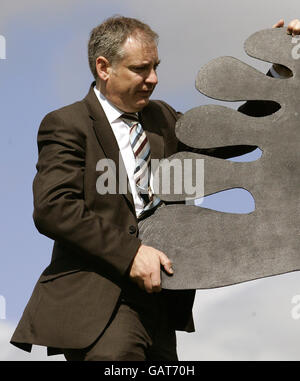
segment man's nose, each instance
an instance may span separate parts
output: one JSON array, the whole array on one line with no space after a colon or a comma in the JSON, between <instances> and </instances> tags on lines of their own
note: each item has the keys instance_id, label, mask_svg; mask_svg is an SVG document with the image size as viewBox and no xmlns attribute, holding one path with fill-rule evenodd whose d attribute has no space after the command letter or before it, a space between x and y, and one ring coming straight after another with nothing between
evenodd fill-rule
<instances>
[{"instance_id":1,"label":"man's nose","mask_svg":"<svg viewBox=\"0 0 300 381\"><path fill-rule=\"evenodd\" d=\"M157 74L154 68L149 72L149 73L146 79L146 82L150 84L156 85L158 83L158 79Z\"/></svg>"}]
</instances>

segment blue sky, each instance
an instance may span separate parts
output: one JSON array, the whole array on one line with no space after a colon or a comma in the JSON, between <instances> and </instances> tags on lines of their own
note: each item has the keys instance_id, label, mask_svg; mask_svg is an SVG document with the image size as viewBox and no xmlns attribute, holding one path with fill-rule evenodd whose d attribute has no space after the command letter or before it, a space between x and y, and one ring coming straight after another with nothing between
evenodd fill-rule
<instances>
[{"instance_id":1,"label":"blue sky","mask_svg":"<svg viewBox=\"0 0 300 381\"><path fill-rule=\"evenodd\" d=\"M1 148L0 155L0 167L3 181L0 190L0 199L2 215L1 238L0 293L6 300L6 323L13 327L20 317L37 279L51 257L52 242L37 232L32 221L32 186L37 158L36 136L39 124L45 114L50 111L83 98L86 94L92 79L87 62L87 43L90 30L107 17L117 14L140 18L151 25L160 36L159 52L162 61L158 73L160 82L152 97L164 100L182 112L201 104L222 103L206 98L197 92L194 86L195 77L200 67L212 59L224 55L234 56L264 71L268 69L269 65L250 58L243 51L243 43L248 36L258 30L270 27L280 18L288 20L300 16L298 2L294 0L286 4L279 0L253 1L239 1L229 0L225 2L214 0L192 1L165 0L141 1L49 0L43 1L31 0L21 3L15 0L7 1L1 0L0 33L6 40L6 59L0 59ZM242 316L240 307L247 297L254 303L250 310L255 310L255 295L259 300L262 321L275 309L274 304L285 305L287 309L285 317L280 317L287 332L300 332L300 321L296 322L290 318L290 300L294 294L300 294L299 274L295 273L215 291L198 293L203 299L195 308L202 310L197 319L199 326L213 324L207 317L216 315L219 295L228 302L224 307L225 315L239 317L236 328L230 326L229 331L236 340L250 327L245 326L248 317ZM253 201L247 193L230 194L213 202L216 207L228 210L243 211L253 208ZM226 350L234 356L239 356L240 348L226 346L225 342L221 344L222 352L216 334L206 341L211 351L211 356L223 356ZM266 302L262 303L262 290L280 290L281 302L274 299L273 293L266 295ZM247 338L248 346L245 350L245 356L253 357L256 343ZM211 332L224 332L224 325L211 326ZM296 342L291 338L287 345L296 349ZM272 340L266 339L265 348L271 347ZM188 340L183 335L183 346L188 346ZM276 356L284 356L279 347ZM194 339L193 345L197 346L197 334ZM280 323L275 316L275 325Z\"/></svg>"}]
</instances>

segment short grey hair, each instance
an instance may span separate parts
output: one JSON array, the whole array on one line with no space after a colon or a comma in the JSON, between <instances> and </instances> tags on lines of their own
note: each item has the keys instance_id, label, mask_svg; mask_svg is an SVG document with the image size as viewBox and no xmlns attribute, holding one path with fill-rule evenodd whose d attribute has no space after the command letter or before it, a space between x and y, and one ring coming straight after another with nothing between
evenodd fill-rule
<instances>
[{"instance_id":1,"label":"short grey hair","mask_svg":"<svg viewBox=\"0 0 300 381\"><path fill-rule=\"evenodd\" d=\"M88 55L89 65L93 75L97 80L96 61L97 57L102 56L106 58L112 65L121 60L125 56L122 48L128 37L133 36L137 38L142 37L142 41L146 43L153 43L158 44L158 35L146 24L136 19L119 16L115 16L107 19L104 22L97 26L91 31L88 46Z\"/></svg>"}]
</instances>

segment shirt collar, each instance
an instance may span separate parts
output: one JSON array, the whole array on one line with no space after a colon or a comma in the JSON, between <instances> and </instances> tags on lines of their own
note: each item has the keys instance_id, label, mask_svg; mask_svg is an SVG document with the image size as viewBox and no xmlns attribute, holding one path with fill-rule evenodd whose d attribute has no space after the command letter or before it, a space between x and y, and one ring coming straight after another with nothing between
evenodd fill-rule
<instances>
[{"instance_id":1,"label":"shirt collar","mask_svg":"<svg viewBox=\"0 0 300 381\"><path fill-rule=\"evenodd\" d=\"M112 123L116 121L123 113L123 112L106 99L106 98L95 86L94 89L94 91L104 111L109 122L110 123Z\"/></svg>"}]
</instances>

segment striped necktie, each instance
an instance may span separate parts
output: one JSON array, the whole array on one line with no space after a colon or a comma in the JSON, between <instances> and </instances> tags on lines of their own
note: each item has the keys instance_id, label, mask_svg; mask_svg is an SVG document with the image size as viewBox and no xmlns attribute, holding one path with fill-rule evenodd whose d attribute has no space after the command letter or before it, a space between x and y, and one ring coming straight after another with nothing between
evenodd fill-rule
<instances>
[{"instance_id":1,"label":"striped necktie","mask_svg":"<svg viewBox=\"0 0 300 381\"><path fill-rule=\"evenodd\" d=\"M137 115L134 113L124 113L121 117L124 122L129 126L130 130L129 136L130 138L130 142L134 155L136 163L134 174L134 178L138 194L142 199L144 204L143 209L143 213L155 207L160 203L160 199L155 195L154 195L150 186L151 166L151 158L150 145L147 138L146 134L142 127Z\"/></svg>"}]
</instances>

